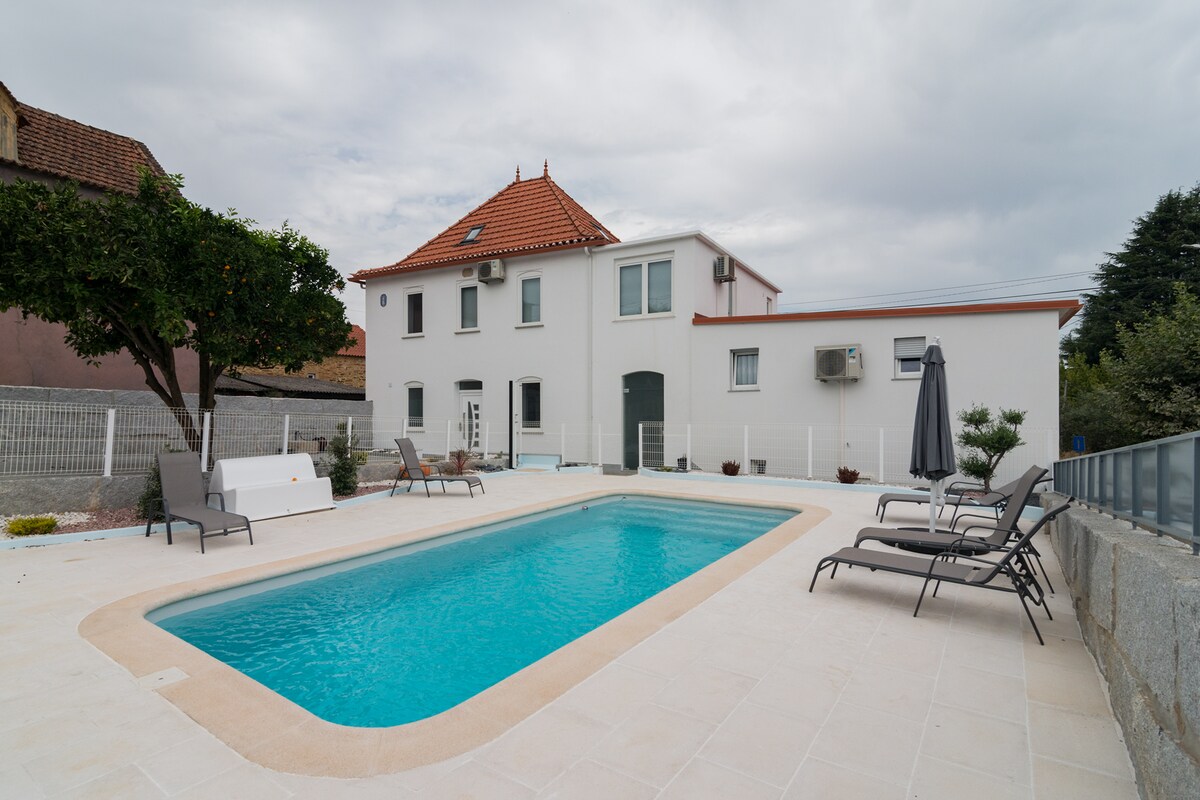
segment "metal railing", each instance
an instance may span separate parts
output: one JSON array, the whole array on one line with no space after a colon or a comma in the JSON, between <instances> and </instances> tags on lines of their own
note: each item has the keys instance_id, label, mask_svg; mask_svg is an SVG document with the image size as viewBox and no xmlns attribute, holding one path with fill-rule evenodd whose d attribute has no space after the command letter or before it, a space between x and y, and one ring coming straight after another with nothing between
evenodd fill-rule
<instances>
[{"instance_id":1,"label":"metal railing","mask_svg":"<svg viewBox=\"0 0 1200 800\"><path fill-rule=\"evenodd\" d=\"M1070 496L1096 509L1190 544L1194 555L1200 553L1200 506L1196 503L1200 492L1200 431L1055 462L1053 470L1055 491Z\"/></svg>"}]
</instances>

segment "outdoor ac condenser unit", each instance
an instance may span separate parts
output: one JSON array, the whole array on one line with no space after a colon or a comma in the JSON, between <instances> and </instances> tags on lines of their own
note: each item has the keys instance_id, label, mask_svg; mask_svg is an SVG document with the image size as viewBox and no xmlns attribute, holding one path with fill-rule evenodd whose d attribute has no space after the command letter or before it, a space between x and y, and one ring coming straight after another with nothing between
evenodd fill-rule
<instances>
[{"instance_id":1,"label":"outdoor ac condenser unit","mask_svg":"<svg viewBox=\"0 0 1200 800\"><path fill-rule=\"evenodd\" d=\"M841 380L859 381L863 374L861 345L857 344L846 345L820 346L815 348L815 378L820 381Z\"/></svg>"},{"instance_id":2,"label":"outdoor ac condenser unit","mask_svg":"<svg viewBox=\"0 0 1200 800\"><path fill-rule=\"evenodd\" d=\"M498 259L482 262L478 265L477 274L479 281L484 283L503 282L505 275L503 262Z\"/></svg>"},{"instance_id":3,"label":"outdoor ac condenser unit","mask_svg":"<svg viewBox=\"0 0 1200 800\"><path fill-rule=\"evenodd\" d=\"M735 272L735 261L731 256L725 255L721 255L714 258L713 269L713 276L715 281L720 282L728 282L736 279Z\"/></svg>"}]
</instances>

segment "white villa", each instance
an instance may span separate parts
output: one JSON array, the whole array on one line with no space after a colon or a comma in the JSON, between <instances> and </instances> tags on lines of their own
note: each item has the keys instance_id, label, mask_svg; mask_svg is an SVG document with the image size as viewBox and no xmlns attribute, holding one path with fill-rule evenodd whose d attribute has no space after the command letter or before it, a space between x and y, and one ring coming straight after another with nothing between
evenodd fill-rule
<instances>
[{"instance_id":1,"label":"white villa","mask_svg":"<svg viewBox=\"0 0 1200 800\"><path fill-rule=\"evenodd\" d=\"M817 426L838 439L836 460L869 473L884 470L884 450L899 472L906 471L911 428L925 344L939 336L945 353L951 404L957 409L976 404L1026 410L1031 460L1047 464L1058 457L1058 330L1080 307L1074 300L777 314L780 288L700 230L622 242L558 186L546 171L536 179L516 180L398 263L353 274L367 292L367 393L377 419L405 419L408 434L445 429L454 446L512 452L512 436L520 438L524 453L565 452L558 430L579 431L572 460L637 466L639 422L663 421L668 431L693 423L712 427L770 423ZM687 442L662 446L661 457L670 465L686 451L701 469L716 470L722 457L750 456L742 471L769 472L752 451L778 452L779 441L751 445L748 434L699 459L689 433ZM858 437L869 439L870 456L854 452ZM900 430L887 444L873 430ZM532 443L541 435L557 442L542 448Z\"/></svg>"}]
</instances>

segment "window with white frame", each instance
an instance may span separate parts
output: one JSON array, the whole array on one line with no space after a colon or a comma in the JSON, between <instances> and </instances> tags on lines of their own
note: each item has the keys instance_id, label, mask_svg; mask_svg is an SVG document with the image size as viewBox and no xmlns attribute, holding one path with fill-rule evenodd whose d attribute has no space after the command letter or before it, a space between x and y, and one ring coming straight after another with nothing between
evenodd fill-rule
<instances>
[{"instance_id":1,"label":"window with white frame","mask_svg":"<svg viewBox=\"0 0 1200 800\"><path fill-rule=\"evenodd\" d=\"M520 411L521 429L526 430L542 430L542 415L541 411L542 387L540 379L536 378L525 378L520 381Z\"/></svg>"},{"instance_id":2,"label":"window with white frame","mask_svg":"<svg viewBox=\"0 0 1200 800\"><path fill-rule=\"evenodd\" d=\"M406 424L409 429L420 429L424 427L423 396L423 384L414 382L406 384L407 398L407 409Z\"/></svg>"},{"instance_id":3,"label":"window with white frame","mask_svg":"<svg viewBox=\"0 0 1200 800\"><path fill-rule=\"evenodd\" d=\"M406 303L406 335L415 335L423 333L423 292L420 288L408 290L405 295Z\"/></svg>"},{"instance_id":4,"label":"window with white frame","mask_svg":"<svg viewBox=\"0 0 1200 800\"><path fill-rule=\"evenodd\" d=\"M618 266L618 315L624 317L667 313L672 310L672 263L670 259L661 259L639 263Z\"/></svg>"},{"instance_id":5,"label":"window with white frame","mask_svg":"<svg viewBox=\"0 0 1200 800\"><path fill-rule=\"evenodd\" d=\"M459 331L478 330L478 284L469 284L459 286Z\"/></svg>"},{"instance_id":6,"label":"window with white frame","mask_svg":"<svg viewBox=\"0 0 1200 800\"><path fill-rule=\"evenodd\" d=\"M521 310L520 311L520 323L524 325L531 324L537 324L541 322L541 305L540 274L522 276L519 281Z\"/></svg>"},{"instance_id":7,"label":"window with white frame","mask_svg":"<svg viewBox=\"0 0 1200 800\"><path fill-rule=\"evenodd\" d=\"M757 348L731 350L731 389L736 391L743 390L754 390L758 388L758 374L759 352Z\"/></svg>"},{"instance_id":8,"label":"window with white frame","mask_svg":"<svg viewBox=\"0 0 1200 800\"><path fill-rule=\"evenodd\" d=\"M899 379L919 379L921 375L921 360L926 348L926 337L902 337L894 339L894 349L895 367L894 378Z\"/></svg>"}]
</instances>

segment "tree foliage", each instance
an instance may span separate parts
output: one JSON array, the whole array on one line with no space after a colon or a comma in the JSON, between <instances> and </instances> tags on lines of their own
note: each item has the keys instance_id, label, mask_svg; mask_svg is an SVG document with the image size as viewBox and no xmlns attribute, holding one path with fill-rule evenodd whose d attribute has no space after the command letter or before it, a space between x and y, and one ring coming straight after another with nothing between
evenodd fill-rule
<instances>
[{"instance_id":1,"label":"tree foliage","mask_svg":"<svg viewBox=\"0 0 1200 800\"><path fill-rule=\"evenodd\" d=\"M1122 346L1117 333L1120 325L1131 327L1155 315L1164 313L1172 301L1174 283L1181 282L1194 294L1200 294L1200 250L1188 246L1200 242L1200 183L1188 191L1171 191L1161 197L1151 211L1135 220L1133 231L1120 251L1108 254L1095 277L1099 288L1087 297L1082 320L1074 332L1064 340L1062 348L1065 355L1082 354L1088 364L1099 364L1102 351L1109 350L1119 357Z\"/></svg>"},{"instance_id":2,"label":"tree foliage","mask_svg":"<svg viewBox=\"0 0 1200 800\"><path fill-rule=\"evenodd\" d=\"M958 419L964 425L955 442L966 451L957 458L957 465L960 472L983 483L985 492L991 490L991 480L995 474L999 463L1006 454L1025 443L1019 435L1019 426L1024 423L1026 411L1000 409L995 418L988 408L976 405L959 412Z\"/></svg>"},{"instance_id":3,"label":"tree foliage","mask_svg":"<svg viewBox=\"0 0 1200 800\"><path fill-rule=\"evenodd\" d=\"M145 373L147 386L174 410L185 407L174 350L183 347L198 353L199 409L213 409L218 376L241 367L300 369L305 362L330 356L348 344L350 328L343 305L332 291L345 287L341 275L328 263L328 253L285 224L279 231L262 231L232 211L222 215L184 199L180 176L156 177L143 172L137 197L111 193L96 202L79 197L76 184L66 183L53 187L22 181L0 185L0 309L19 308L22 313L67 326L67 344L88 361L126 349ZM190 446L198 449L199 435L189 414L176 413Z\"/></svg>"}]
</instances>

